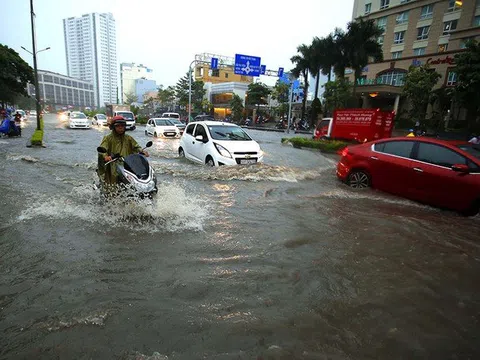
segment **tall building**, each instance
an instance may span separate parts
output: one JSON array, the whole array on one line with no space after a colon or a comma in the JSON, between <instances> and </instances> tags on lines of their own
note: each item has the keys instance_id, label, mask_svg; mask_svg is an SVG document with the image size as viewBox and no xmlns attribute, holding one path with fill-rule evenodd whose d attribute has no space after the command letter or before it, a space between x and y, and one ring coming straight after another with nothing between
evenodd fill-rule
<instances>
[{"instance_id":1,"label":"tall building","mask_svg":"<svg viewBox=\"0 0 480 360\"><path fill-rule=\"evenodd\" d=\"M115 21L111 13L92 13L85 14L80 17L72 17L63 20L67 63L67 71L69 76L90 82L94 85L95 105L101 107L108 103L117 103L117 83L118 79L117 72L116 37Z\"/></svg>"},{"instance_id":2,"label":"tall building","mask_svg":"<svg viewBox=\"0 0 480 360\"><path fill-rule=\"evenodd\" d=\"M399 107L404 78L410 66L417 66L427 64L442 76L434 89L455 86L457 78L455 70L454 56L465 48L465 43L471 39L480 40L480 0L466 0L462 1L448 0L354 0L353 18L363 17L367 19L374 19L383 32L379 40L382 45L384 58L382 62L368 64L363 70L362 76L357 82L357 95L363 98L363 107L379 107L397 111ZM353 71L347 70L347 77L353 80Z\"/></svg>"},{"instance_id":3,"label":"tall building","mask_svg":"<svg viewBox=\"0 0 480 360\"><path fill-rule=\"evenodd\" d=\"M147 67L142 64L137 65L134 63L121 63L120 66L121 93L121 102L125 104L126 98L126 94L137 94L136 89L136 80L140 79L149 80L153 80L153 70Z\"/></svg>"}]
</instances>

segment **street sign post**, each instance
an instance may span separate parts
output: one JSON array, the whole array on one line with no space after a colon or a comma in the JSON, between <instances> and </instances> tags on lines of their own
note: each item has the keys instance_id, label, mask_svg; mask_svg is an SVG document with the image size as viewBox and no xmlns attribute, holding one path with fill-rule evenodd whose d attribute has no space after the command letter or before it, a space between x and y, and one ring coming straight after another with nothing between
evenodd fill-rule
<instances>
[{"instance_id":1,"label":"street sign post","mask_svg":"<svg viewBox=\"0 0 480 360\"><path fill-rule=\"evenodd\" d=\"M218 69L218 58L216 58L212 57L211 60L211 69Z\"/></svg>"},{"instance_id":2,"label":"street sign post","mask_svg":"<svg viewBox=\"0 0 480 360\"><path fill-rule=\"evenodd\" d=\"M261 72L261 58L253 56L238 54L235 55L235 60L234 73L238 75L255 76L260 76Z\"/></svg>"},{"instance_id":3,"label":"street sign post","mask_svg":"<svg viewBox=\"0 0 480 360\"><path fill-rule=\"evenodd\" d=\"M278 76L279 78L283 77L284 69L285 68L281 67L278 69Z\"/></svg>"},{"instance_id":4,"label":"street sign post","mask_svg":"<svg viewBox=\"0 0 480 360\"><path fill-rule=\"evenodd\" d=\"M265 75L266 71L266 65L261 65L261 75Z\"/></svg>"}]
</instances>

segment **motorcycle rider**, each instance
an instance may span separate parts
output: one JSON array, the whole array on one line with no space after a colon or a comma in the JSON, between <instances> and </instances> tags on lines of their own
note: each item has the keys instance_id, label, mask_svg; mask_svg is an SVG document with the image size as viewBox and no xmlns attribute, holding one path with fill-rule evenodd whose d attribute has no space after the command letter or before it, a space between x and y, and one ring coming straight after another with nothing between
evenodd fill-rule
<instances>
[{"instance_id":1,"label":"motorcycle rider","mask_svg":"<svg viewBox=\"0 0 480 360\"><path fill-rule=\"evenodd\" d=\"M109 164L105 167L105 163L112 160L112 154L118 154L123 157L133 154L141 152L144 156L149 157L149 153L141 148L132 136L125 134L126 128L126 120L121 116L114 116L110 125L111 133L103 138L100 146L107 150L107 154L98 153L98 167L97 172L100 178L104 183L106 185L113 185L117 183L117 171L114 163Z\"/></svg>"}]
</instances>

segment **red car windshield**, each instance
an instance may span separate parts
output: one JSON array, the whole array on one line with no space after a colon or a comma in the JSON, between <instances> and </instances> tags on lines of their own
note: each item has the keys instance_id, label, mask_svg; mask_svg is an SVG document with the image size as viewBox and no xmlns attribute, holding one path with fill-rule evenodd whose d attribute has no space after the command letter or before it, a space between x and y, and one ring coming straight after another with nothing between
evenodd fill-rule
<instances>
[{"instance_id":1,"label":"red car windshield","mask_svg":"<svg viewBox=\"0 0 480 360\"><path fill-rule=\"evenodd\" d=\"M478 159L480 159L480 146L476 145L468 144L464 144L460 145L457 145L457 147L466 152L472 155Z\"/></svg>"}]
</instances>

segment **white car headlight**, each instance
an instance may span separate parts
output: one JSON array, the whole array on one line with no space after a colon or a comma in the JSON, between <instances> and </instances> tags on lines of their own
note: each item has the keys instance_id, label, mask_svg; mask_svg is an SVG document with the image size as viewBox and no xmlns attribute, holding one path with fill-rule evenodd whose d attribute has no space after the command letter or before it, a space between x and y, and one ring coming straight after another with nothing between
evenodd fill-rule
<instances>
[{"instance_id":1,"label":"white car headlight","mask_svg":"<svg viewBox=\"0 0 480 360\"><path fill-rule=\"evenodd\" d=\"M228 158L232 158L231 154L230 153L227 149L220 145L216 143L214 143L215 146L218 152L223 156Z\"/></svg>"}]
</instances>

